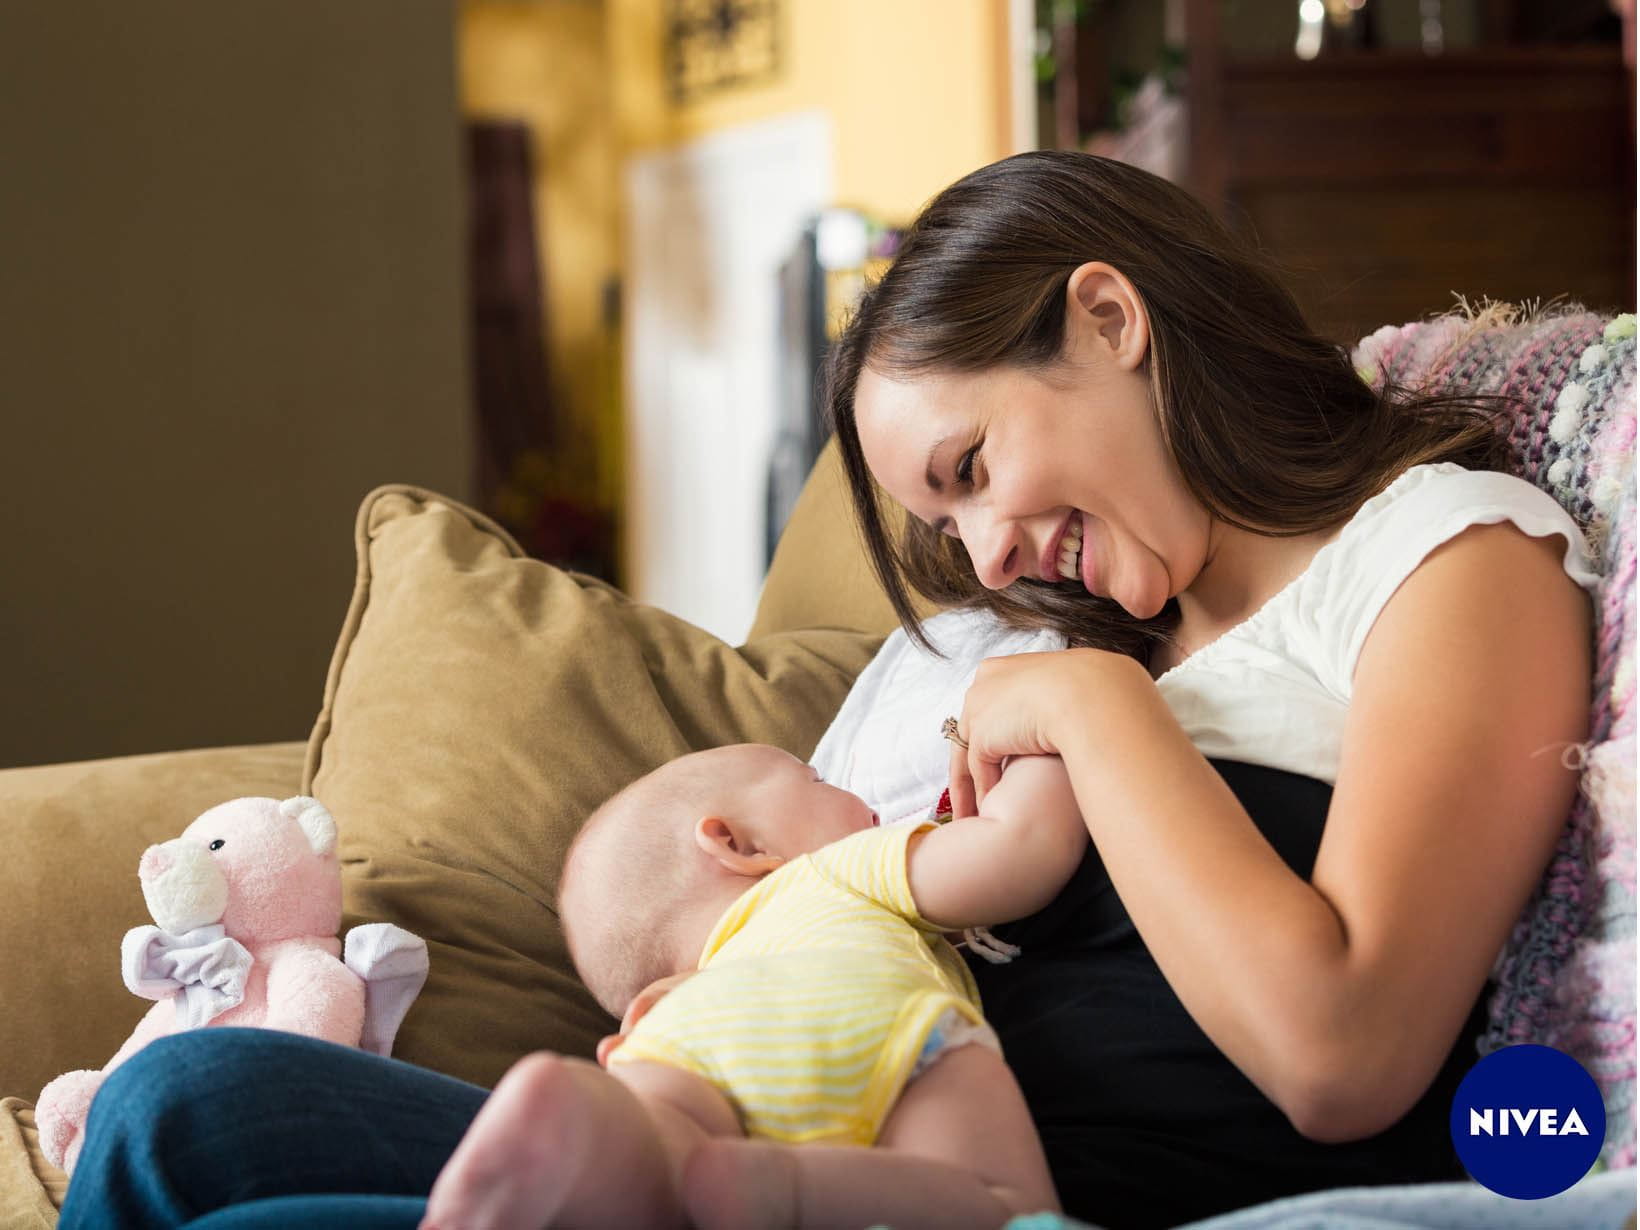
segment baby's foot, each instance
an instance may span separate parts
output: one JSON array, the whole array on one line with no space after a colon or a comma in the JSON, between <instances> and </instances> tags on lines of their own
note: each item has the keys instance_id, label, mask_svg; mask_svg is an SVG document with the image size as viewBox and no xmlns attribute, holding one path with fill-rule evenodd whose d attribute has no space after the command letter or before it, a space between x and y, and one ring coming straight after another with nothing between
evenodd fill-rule
<instances>
[{"instance_id":1,"label":"baby's foot","mask_svg":"<svg viewBox=\"0 0 1640 1230\"><path fill-rule=\"evenodd\" d=\"M644 1111L631 1094L593 1064L543 1053L526 1057L513 1066L491 1094L434 1184L421 1230L535 1230L559 1220L592 1225L638 1225L662 1227L682 1223L664 1153Z\"/></svg>"},{"instance_id":2,"label":"baby's foot","mask_svg":"<svg viewBox=\"0 0 1640 1230\"><path fill-rule=\"evenodd\" d=\"M691 1155L683 1177L683 1200L691 1223L699 1230L794 1230L799 1224L798 1169L789 1149L778 1145L740 1140L718 1139L705 1143Z\"/></svg>"}]
</instances>

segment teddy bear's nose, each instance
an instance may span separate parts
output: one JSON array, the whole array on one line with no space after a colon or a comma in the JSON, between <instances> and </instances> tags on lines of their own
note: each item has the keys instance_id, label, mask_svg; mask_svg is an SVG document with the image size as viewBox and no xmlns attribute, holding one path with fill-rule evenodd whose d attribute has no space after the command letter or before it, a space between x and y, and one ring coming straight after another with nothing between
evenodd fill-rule
<instances>
[{"instance_id":1,"label":"teddy bear's nose","mask_svg":"<svg viewBox=\"0 0 1640 1230\"><path fill-rule=\"evenodd\" d=\"M146 881L156 879L170 869L173 863L170 853L158 845L147 847L139 860L139 878Z\"/></svg>"},{"instance_id":2,"label":"teddy bear's nose","mask_svg":"<svg viewBox=\"0 0 1640 1230\"><path fill-rule=\"evenodd\" d=\"M221 920L229 896L227 881L216 859L199 842L176 839L147 849L139 860L139 874L144 898L157 924L164 930L177 934Z\"/></svg>"}]
</instances>

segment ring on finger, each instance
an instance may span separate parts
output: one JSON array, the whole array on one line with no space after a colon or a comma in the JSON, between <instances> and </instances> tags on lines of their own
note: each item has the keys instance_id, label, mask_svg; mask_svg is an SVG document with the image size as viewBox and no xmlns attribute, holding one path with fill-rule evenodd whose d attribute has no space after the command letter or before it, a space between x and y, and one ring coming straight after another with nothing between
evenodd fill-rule
<instances>
[{"instance_id":1,"label":"ring on finger","mask_svg":"<svg viewBox=\"0 0 1640 1230\"><path fill-rule=\"evenodd\" d=\"M957 717L951 716L943 720L941 727L941 736L964 750L968 749L969 745L967 740L963 738L959 730Z\"/></svg>"}]
</instances>

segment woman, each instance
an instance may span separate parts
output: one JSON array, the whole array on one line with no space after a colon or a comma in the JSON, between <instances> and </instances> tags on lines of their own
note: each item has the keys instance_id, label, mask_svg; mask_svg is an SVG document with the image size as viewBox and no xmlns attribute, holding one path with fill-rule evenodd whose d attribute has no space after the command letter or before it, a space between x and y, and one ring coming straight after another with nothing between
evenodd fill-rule
<instances>
[{"instance_id":1,"label":"woman","mask_svg":"<svg viewBox=\"0 0 1640 1230\"><path fill-rule=\"evenodd\" d=\"M1589 573L1576 526L1545 493L1499 472L1503 445L1482 405L1370 390L1339 349L1314 336L1280 285L1186 194L1133 168L1083 155L1043 151L982 168L937 197L913 226L889 272L866 296L835 351L828 396L860 521L879 575L912 635L911 590L942 604L982 604L1018 625L1056 625L1084 649L988 661L964 703L952 773L955 811L971 813L1012 753L1063 756L1096 848L1077 883L1044 915L1002 935L1026 949L1017 963L979 969L982 997L1030 1101L1067 1211L1116 1227L1164 1224L1319 1186L1458 1177L1445 1122L1454 1084L1475 1057L1478 998L1492 963L1546 865L1576 788L1558 753L1584 735L1588 698ZM878 487L910 513L898 542L885 529Z\"/></svg>"},{"instance_id":2,"label":"woman","mask_svg":"<svg viewBox=\"0 0 1640 1230\"><path fill-rule=\"evenodd\" d=\"M1448 399L1377 396L1304 323L1288 295L1185 193L1136 170L1078 154L1032 153L979 170L934 199L833 350L828 397L877 572L913 636L912 590L943 603L984 603L1015 624L1059 626L1078 648L987 663L964 704L952 777L956 810L972 812L1012 753L1062 756L1096 846L1073 885L1049 909L1003 933L1024 951L1015 962L978 970L987 1009L1030 1102L1067 1212L1114 1227L1165 1225L1265 1198L1341 1183L1408 1181L1452 1174L1444 1101L1469 1060L1485 974L1548 859L1576 783L1553 750L1581 738L1587 702L1589 616L1576 528L1545 495L1495 472L1502 447L1483 408ZM171 1219L280 1192L361 1192L226 1207L207 1224L415 1224L426 1188L483 1100L483 1090L364 1057L288 1054L305 1040L163 1039L110 1080L65 1210L65 1225ZM305 1083L272 1089L241 1132L243 1152L267 1151L272 1124L314 1119L309 1148L283 1130L275 1180L188 1166L166 1142L221 1128L220 1115L180 1098L156 1112L151 1097L180 1057L231 1084L254 1079L257 1045L278 1046ZM878 487L911 513L898 541L884 529ZM344 1104L361 1115L351 1148L338 1154L334 1129Z\"/></svg>"}]
</instances>

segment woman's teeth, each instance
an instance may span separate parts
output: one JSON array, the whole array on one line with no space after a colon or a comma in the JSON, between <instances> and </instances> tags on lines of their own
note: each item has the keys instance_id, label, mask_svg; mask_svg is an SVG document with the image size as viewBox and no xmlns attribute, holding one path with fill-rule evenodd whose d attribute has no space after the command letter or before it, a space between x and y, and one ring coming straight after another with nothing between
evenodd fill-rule
<instances>
[{"instance_id":1,"label":"woman's teeth","mask_svg":"<svg viewBox=\"0 0 1640 1230\"><path fill-rule=\"evenodd\" d=\"M1072 580L1078 579L1080 575L1079 560L1082 544L1083 529L1080 516L1073 515L1066 533L1060 544L1058 567L1059 574L1063 579Z\"/></svg>"}]
</instances>

